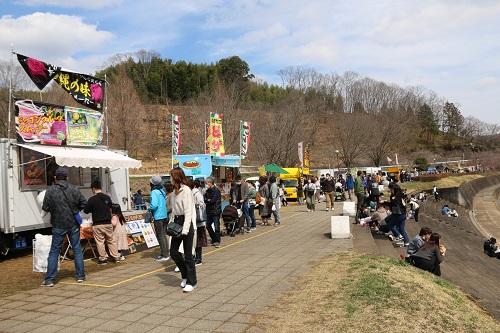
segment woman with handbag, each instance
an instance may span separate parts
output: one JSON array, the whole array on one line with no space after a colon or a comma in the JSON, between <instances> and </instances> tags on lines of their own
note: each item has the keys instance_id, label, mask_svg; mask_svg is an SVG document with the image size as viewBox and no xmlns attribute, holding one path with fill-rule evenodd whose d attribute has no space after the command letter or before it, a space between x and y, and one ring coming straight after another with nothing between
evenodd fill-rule
<instances>
[{"instance_id":1,"label":"woman with handbag","mask_svg":"<svg viewBox=\"0 0 500 333\"><path fill-rule=\"evenodd\" d=\"M193 255L193 247L195 239L196 221L196 211L192 192L188 186L188 181L182 169L178 167L171 169L170 175L174 188L173 207L171 221L170 223L174 223L182 225L182 230L180 234L177 238L172 238L170 253L171 257L179 269L182 277L181 286L184 292L191 292L195 290L197 282L195 263ZM178 250L182 242L184 257Z\"/></svg>"},{"instance_id":2,"label":"woman with handbag","mask_svg":"<svg viewBox=\"0 0 500 333\"><path fill-rule=\"evenodd\" d=\"M196 213L196 223L197 227L196 236L195 259L195 266L202 265L202 247L207 247L208 243L206 233L206 222L207 218L206 211L206 206L203 195L201 191L202 186L199 179L193 180L189 179L188 182L190 188L191 188L195 205Z\"/></svg>"}]
</instances>

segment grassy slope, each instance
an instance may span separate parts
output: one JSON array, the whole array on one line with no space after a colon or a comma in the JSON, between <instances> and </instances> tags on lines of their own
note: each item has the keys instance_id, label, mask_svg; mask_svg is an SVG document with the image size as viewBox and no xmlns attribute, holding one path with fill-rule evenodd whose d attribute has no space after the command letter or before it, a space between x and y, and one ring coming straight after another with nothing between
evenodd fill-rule
<instances>
[{"instance_id":1,"label":"grassy slope","mask_svg":"<svg viewBox=\"0 0 500 333\"><path fill-rule=\"evenodd\" d=\"M495 331L499 323L480 308L455 286L431 274L406 265L403 261L378 257L364 256L348 253L346 254L333 254L318 262L309 274L300 278L292 289L278 300L268 313L255 317L255 324L267 332L412 332L421 331L446 332L482 332Z\"/></svg>"}]
</instances>

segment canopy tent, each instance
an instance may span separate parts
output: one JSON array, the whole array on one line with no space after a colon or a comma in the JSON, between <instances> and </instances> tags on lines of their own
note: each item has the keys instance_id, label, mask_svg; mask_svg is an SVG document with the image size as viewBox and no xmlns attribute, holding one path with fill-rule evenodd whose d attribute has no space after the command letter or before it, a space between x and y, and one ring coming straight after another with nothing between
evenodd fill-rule
<instances>
[{"instance_id":1,"label":"canopy tent","mask_svg":"<svg viewBox=\"0 0 500 333\"><path fill-rule=\"evenodd\" d=\"M54 156L57 164L61 166L76 167L81 167L96 168L100 167L109 168L137 168L141 167L142 163L140 160L136 160L115 152L102 148L95 148L97 147L88 148L61 146L35 145L27 144L18 144L18 146L36 151L47 155Z\"/></svg>"},{"instance_id":2,"label":"canopy tent","mask_svg":"<svg viewBox=\"0 0 500 333\"><path fill-rule=\"evenodd\" d=\"M265 171L273 173L288 174L288 172L276 164L272 163L272 164L265 165L264 168Z\"/></svg>"}]
</instances>

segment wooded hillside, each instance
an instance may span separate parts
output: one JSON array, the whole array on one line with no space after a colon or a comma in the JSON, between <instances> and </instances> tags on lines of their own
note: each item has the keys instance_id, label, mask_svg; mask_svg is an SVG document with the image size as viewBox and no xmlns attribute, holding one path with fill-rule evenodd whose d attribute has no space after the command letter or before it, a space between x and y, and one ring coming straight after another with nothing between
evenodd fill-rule
<instances>
[{"instance_id":1,"label":"wooded hillside","mask_svg":"<svg viewBox=\"0 0 500 333\"><path fill-rule=\"evenodd\" d=\"M321 168L336 165L337 151L341 166L373 166L386 165L397 153L400 163L412 164L416 157L424 157L429 161L440 161L448 159L481 159L481 163L496 167L496 152L500 127L495 124L488 124L472 117L463 117L458 107L424 87L403 87L369 78L355 72L321 74L312 69L288 66L277 73L282 79L282 86L272 85L255 79L247 63L236 56L220 60L214 64L196 64L162 59L156 51L142 51L114 56L96 76L108 79L107 102L108 135L103 139L112 148L128 150L131 156L160 164L162 169L170 167L171 114L181 115L181 154L203 152L204 123L209 121L209 112L223 113L223 128L227 154L238 154L239 136L239 120L252 122L251 143L245 165L260 165L272 162L285 166L293 166L298 163L297 143L302 141L310 146L311 166ZM32 90L21 67L15 66L13 91L15 96L65 105L76 106L74 100L54 84L41 93ZM7 136L8 84L9 75L7 62L0 62L0 121L0 135Z\"/></svg>"}]
</instances>

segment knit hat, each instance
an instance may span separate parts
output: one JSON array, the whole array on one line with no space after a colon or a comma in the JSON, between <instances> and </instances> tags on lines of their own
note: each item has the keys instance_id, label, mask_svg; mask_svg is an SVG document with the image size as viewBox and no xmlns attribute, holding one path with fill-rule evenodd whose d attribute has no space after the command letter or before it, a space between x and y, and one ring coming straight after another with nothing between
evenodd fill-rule
<instances>
[{"instance_id":1,"label":"knit hat","mask_svg":"<svg viewBox=\"0 0 500 333\"><path fill-rule=\"evenodd\" d=\"M160 185L162 182L162 180L160 176L158 175L154 175L156 176L151 177L150 182L152 184L155 186Z\"/></svg>"}]
</instances>

